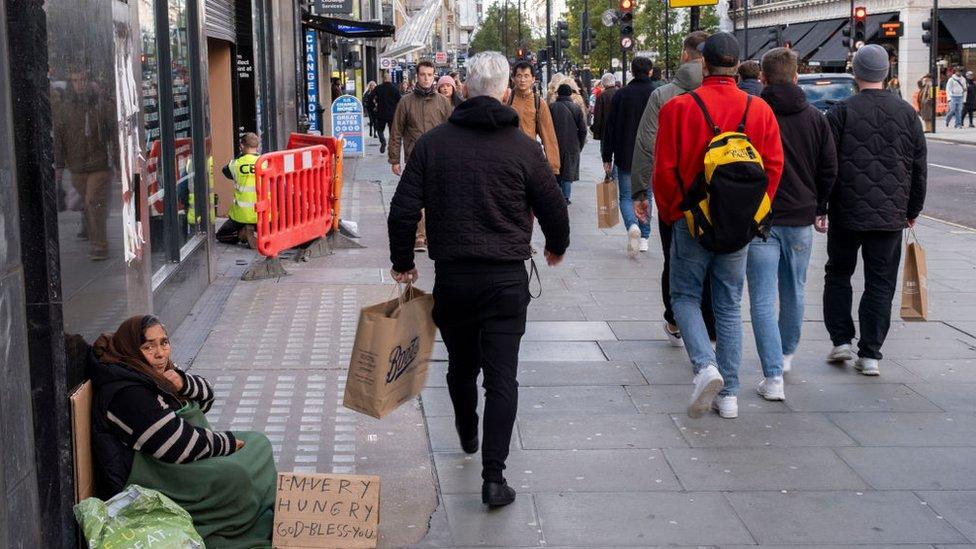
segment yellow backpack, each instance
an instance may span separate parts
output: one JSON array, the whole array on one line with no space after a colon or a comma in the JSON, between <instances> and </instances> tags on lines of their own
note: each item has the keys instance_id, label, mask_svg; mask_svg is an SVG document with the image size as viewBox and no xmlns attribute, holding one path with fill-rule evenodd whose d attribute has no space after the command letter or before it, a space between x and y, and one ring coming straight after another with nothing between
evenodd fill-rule
<instances>
[{"instance_id":1,"label":"yellow backpack","mask_svg":"<svg viewBox=\"0 0 976 549\"><path fill-rule=\"evenodd\" d=\"M699 95L692 91L689 93L698 105L714 135L707 147L704 159L704 168L686 192L683 182L679 181L684 197L682 207L690 232L705 249L718 253L728 253L740 250L758 235L765 239L768 234L772 199L767 195L768 179L761 156L744 132L747 118L753 97L748 96L742 120L735 131L722 131L714 122Z\"/></svg>"}]
</instances>

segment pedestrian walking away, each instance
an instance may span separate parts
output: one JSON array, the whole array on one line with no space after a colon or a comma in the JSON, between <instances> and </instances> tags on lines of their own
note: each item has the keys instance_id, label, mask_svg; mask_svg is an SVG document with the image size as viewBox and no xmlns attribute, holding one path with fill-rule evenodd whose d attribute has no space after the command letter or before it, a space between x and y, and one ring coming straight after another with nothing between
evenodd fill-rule
<instances>
[{"instance_id":1,"label":"pedestrian walking away","mask_svg":"<svg viewBox=\"0 0 976 549\"><path fill-rule=\"evenodd\" d=\"M972 71L968 71L966 74L966 80L967 88L965 104L965 114L968 115L969 121L968 127L974 128L974 112L976 112L976 80Z\"/></svg>"},{"instance_id":2,"label":"pedestrian walking away","mask_svg":"<svg viewBox=\"0 0 976 549\"><path fill-rule=\"evenodd\" d=\"M595 140L602 140L603 131L607 114L614 95L619 89L614 75L610 73L606 73L601 78L601 84L603 88L598 97L596 97L594 108L593 119L591 130Z\"/></svg>"},{"instance_id":3,"label":"pedestrian walking away","mask_svg":"<svg viewBox=\"0 0 976 549\"><path fill-rule=\"evenodd\" d=\"M764 85L760 78L761 68L758 62L750 60L744 62L739 66L738 73L739 80L738 87L750 95L759 96L762 92Z\"/></svg>"},{"instance_id":4,"label":"pedestrian walking away","mask_svg":"<svg viewBox=\"0 0 976 549\"><path fill-rule=\"evenodd\" d=\"M949 102L948 111L946 118L946 127L949 127L951 121L955 120L955 128L963 128L963 116L964 106L967 96L968 85L966 80L963 76L963 68L957 68L947 82L945 87Z\"/></svg>"},{"instance_id":5,"label":"pedestrian walking away","mask_svg":"<svg viewBox=\"0 0 976 549\"><path fill-rule=\"evenodd\" d=\"M363 95L362 101L364 110L369 120L369 127L370 137L374 137L376 134L376 101L375 92L377 85L375 81L370 81L367 86L367 88Z\"/></svg>"},{"instance_id":6,"label":"pedestrian walking away","mask_svg":"<svg viewBox=\"0 0 976 549\"><path fill-rule=\"evenodd\" d=\"M413 92L402 98L397 105L391 130L388 153L388 159L394 174L398 176L402 174L401 159L409 165L412 149L420 136L440 124L446 122L453 109L449 99L436 92L434 66L430 61L421 61L417 68L418 80ZM428 248L423 214L415 230L415 250L423 252ZM401 142L404 155L401 158Z\"/></svg>"},{"instance_id":7,"label":"pedestrian walking away","mask_svg":"<svg viewBox=\"0 0 976 549\"><path fill-rule=\"evenodd\" d=\"M385 133L387 127L390 127L392 133L392 124L394 119L397 106L401 98L400 93L392 83L390 77L389 73L383 73L383 81L376 89L374 102L376 106L376 128L380 143L380 154L386 153L387 143Z\"/></svg>"},{"instance_id":8,"label":"pedestrian walking away","mask_svg":"<svg viewBox=\"0 0 976 549\"><path fill-rule=\"evenodd\" d=\"M702 55L698 48L707 39L708 34L702 31L691 32L684 40L680 59L681 64L676 73L674 81L654 90L641 117L635 142L632 165L632 195L635 207L635 215L644 222L650 223L650 200L648 194L651 188L654 159L654 151L658 127L660 109L669 100L681 94L698 88L702 81ZM659 215L658 224L663 256L663 268L661 278L662 299L664 306L664 331L671 345L677 347L683 346L681 334L674 317L670 293L670 252L672 237L672 225L663 221ZM702 313L710 340L716 340L714 317L712 310L710 284L707 279L703 286Z\"/></svg>"},{"instance_id":9,"label":"pedestrian walking away","mask_svg":"<svg viewBox=\"0 0 976 549\"><path fill-rule=\"evenodd\" d=\"M503 477L518 403L518 356L530 298L525 263L531 256L532 214L537 218L545 238L545 256L550 267L559 264L569 244L568 212L552 171L539 147L519 129L519 114L502 103L507 92L508 62L497 52L483 52L466 61L468 99L455 110L448 122L420 137L391 203L388 226L393 276L398 282L416 282L412 232L424 208L427 212L430 251L435 267L433 316L448 352L447 382L461 446L467 454L479 451L477 377L483 372L485 395L482 454L482 502L492 507L513 503L516 494ZM445 173L463 173L464 177L444 178Z\"/></svg>"},{"instance_id":10,"label":"pedestrian walking away","mask_svg":"<svg viewBox=\"0 0 976 549\"><path fill-rule=\"evenodd\" d=\"M700 196L706 155L710 142L722 132L734 131L746 134L751 145L739 155L728 155L740 162L751 161L752 170L733 173L730 177L753 184L746 188L737 186L732 200L746 192L761 193L763 205L774 198L782 174L783 154L778 125L771 109L761 98L750 96L738 89L734 78L740 47L734 36L728 33L716 33L701 45L705 78L700 89L672 99L661 108L655 150L653 193L659 214L664 222L674 225L671 253L670 283L672 306L694 373L694 386L688 412L691 417L698 417L711 406L724 418L738 417L738 373L742 352L741 297L746 272L747 240L737 250L722 252L709 250L699 240L700 232L691 233L688 219L695 220L695 229L701 229L702 216L692 217L692 205L697 212L699 204L685 201L695 183L696 198ZM714 350L709 340L701 310L701 302L706 273L711 276L712 302L715 315L717 341ZM749 223L753 227L762 210L728 212L724 222ZM756 170L757 154L764 168L761 178ZM734 237L717 229L711 233L718 237ZM710 176L727 171L715 169ZM711 219L719 214L713 209Z\"/></svg>"},{"instance_id":11,"label":"pedestrian walking away","mask_svg":"<svg viewBox=\"0 0 976 549\"><path fill-rule=\"evenodd\" d=\"M917 82L919 97L919 103L920 115L923 121L925 132L933 132L935 128L934 114L933 109L933 103L935 100L936 90L931 75L926 74Z\"/></svg>"},{"instance_id":12,"label":"pedestrian walking away","mask_svg":"<svg viewBox=\"0 0 976 549\"><path fill-rule=\"evenodd\" d=\"M747 278L752 327L764 376L758 388L760 395L767 400L785 400L783 373L791 370L793 357L799 344L804 315L805 282L812 249L813 226L820 232L826 232L827 201L837 174L837 153L829 123L818 109L809 104L803 91L797 84L798 56L789 48L773 48L762 57L762 98L771 106L779 125L784 154L783 172L772 206L771 226L767 238L757 237L748 245Z\"/></svg>"},{"instance_id":13,"label":"pedestrian walking away","mask_svg":"<svg viewBox=\"0 0 976 549\"><path fill-rule=\"evenodd\" d=\"M883 89L883 81L888 69L887 52L879 45L867 45L854 55L853 68L859 93L835 105L827 114L838 152L838 176L828 202L828 237L823 308L825 324L834 347L828 355L829 361L842 362L855 359L852 344L856 330L851 315L853 297L851 279L855 271L859 250L864 260L864 291L857 311L860 330L855 368L864 375L880 375L879 362L883 357L881 351L889 329L892 300L895 293L901 256L902 230L913 226L924 205L927 175L927 145L917 114L911 106Z\"/></svg>"},{"instance_id":14,"label":"pedestrian walking away","mask_svg":"<svg viewBox=\"0 0 976 549\"><path fill-rule=\"evenodd\" d=\"M520 126L524 133L532 139L541 141L545 154L554 174L558 174L560 170L560 162L559 150L549 106L542 99L535 88L535 78L532 67L528 62L519 62L514 66L512 74L515 84L514 88L507 98L507 105L511 107L518 113Z\"/></svg>"},{"instance_id":15,"label":"pedestrian walking away","mask_svg":"<svg viewBox=\"0 0 976 549\"><path fill-rule=\"evenodd\" d=\"M631 69L634 79L614 94L605 123L601 145L601 151L605 172L609 173L616 167L618 174L619 206L628 236L628 252L632 255L648 250L648 238L650 234L650 226L648 222L639 220L635 214L631 187L632 161L639 122L654 88L650 80L650 73L653 67L651 60L645 57L636 56L631 63Z\"/></svg>"},{"instance_id":16,"label":"pedestrian walking away","mask_svg":"<svg viewBox=\"0 0 976 549\"><path fill-rule=\"evenodd\" d=\"M559 87L557 92L558 98L550 107L552 119L560 153L560 172L557 177L567 204L570 204L572 183L579 180L580 153L586 142L587 129L583 113L571 98L573 92L571 87L566 83Z\"/></svg>"},{"instance_id":17,"label":"pedestrian walking away","mask_svg":"<svg viewBox=\"0 0 976 549\"><path fill-rule=\"evenodd\" d=\"M258 218L255 206L258 198L255 177L255 165L259 157L260 139L256 134L249 132L243 135L239 142L241 154L222 169L223 175L234 182L234 199L228 211L228 220L223 223L215 235L216 241L228 244L246 243L251 249L257 249L256 225Z\"/></svg>"}]
</instances>

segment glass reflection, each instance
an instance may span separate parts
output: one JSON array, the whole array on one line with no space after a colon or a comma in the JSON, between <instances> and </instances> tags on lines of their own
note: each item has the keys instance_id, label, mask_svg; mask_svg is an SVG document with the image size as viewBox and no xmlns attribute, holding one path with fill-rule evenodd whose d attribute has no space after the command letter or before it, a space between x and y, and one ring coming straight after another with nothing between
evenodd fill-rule
<instances>
[{"instance_id":1,"label":"glass reflection","mask_svg":"<svg viewBox=\"0 0 976 549\"><path fill-rule=\"evenodd\" d=\"M191 60L187 30L188 26L187 0L170 0L169 5L169 27L171 48L173 91L173 113L175 136L175 147L178 206L177 222L180 246L184 245L198 230L197 224L200 220L195 202L194 187L195 166L193 162L193 134L191 124L191 87L190 66Z\"/></svg>"}]
</instances>

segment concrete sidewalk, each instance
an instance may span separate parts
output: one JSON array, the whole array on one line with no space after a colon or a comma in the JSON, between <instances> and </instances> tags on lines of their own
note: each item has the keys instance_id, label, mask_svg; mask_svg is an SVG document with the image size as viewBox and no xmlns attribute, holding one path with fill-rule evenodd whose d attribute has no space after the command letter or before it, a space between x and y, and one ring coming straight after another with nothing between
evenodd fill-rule
<instances>
[{"instance_id":1,"label":"concrete sidewalk","mask_svg":"<svg viewBox=\"0 0 976 549\"><path fill-rule=\"evenodd\" d=\"M964 128L946 127L944 117L939 117L936 122L936 132L933 134L929 133L925 134L928 139L962 144L976 145L976 129L969 126L968 117L964 117Z\"/></svg>"},{"instance_id":2,"label":"concrete sidewalk","mask_svg":"<svg viewBox=\"0 0 976 549\"><path fill-rule=\"evenodd\" d=\"M585 547L851 545L963 546L976 544L976 280L976 232L925 220L918 232L928 254L930 322L892 325L880 378L867 378L823 362L830 345L820 319L825 239L818 235L809 275L804 339L787 382L787 403L768 403L755 396L754 385L761 376L751 329L745 321L740 419L724 421L712 415L693 421L684 414L692 378L685 351L669 347L661 328L660 251L655 223L650 252L635 259L626 257L624 228L597 230L594 186L601 173L597 142L588 143L570 211L574 236L565 263L554 269L541 265L543 295L529 306L530 325L522 346L520 411L506 478L520 493L515 505L489 512L480 504L480 457L460 453L444 379L446 352L438 343L425 394L380 422L341 408L341 394L359 308L391 296L385 214L396 180L372 141L366 160L346 160L345 217L358 222L366 250L339 250L333 256L288 266L290 276L256 283L236 281L252 252L229 247L223 256L221 277L173 337L185 361L218 384L217 426L261 430L272 436L280 470L339 471L378 474L382 477L381 542L382 547ZM432 263L422 257L420 287L430 290L433 280Z\"/></svg>"}]
</instances>

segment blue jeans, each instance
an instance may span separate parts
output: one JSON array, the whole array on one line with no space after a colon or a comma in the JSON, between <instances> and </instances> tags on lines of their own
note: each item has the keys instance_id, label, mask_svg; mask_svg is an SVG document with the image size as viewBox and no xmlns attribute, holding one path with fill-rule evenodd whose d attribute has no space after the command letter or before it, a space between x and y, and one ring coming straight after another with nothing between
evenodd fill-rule
<instances>
[{"instance_id":1,"label":"blue jeans","mask_svg":"<svg viewBox=\"0 0 976 549\"><path fill-rule=\"evenodd\" d=\"M571 186L573 182L564 180L559 180L559 184L562 191L564 197L568 200L571 198Z\"/></svg>"},{"instance_id":2,"label":"blue jeans","mask_svg":"<svg viewBox=\"0 0 976 549\"><path fill-rule=\"evenodd\" d=\"M685 219L680 219L673 226L673 236L670 259L670 292L674 314L695 373L710 365L716 364L726 383L720 395L736 395L739 388L738 372L742 353L741 298L745 280L748 246L730 254L716 254L705 249L691 236ZM713 351L701 310L703 287L706 275L710 275L710 284L717 340Z\"/></svg>"},{"instance_id":3,"label":"blue jeans","mask_svg":"<svg viewBox=\"0 0 976 549\"><path fill-rule=\"evenodd\" d=\"M783 355L794 355L799 343L804 313L804 293L807 269L811 257L812 237L812 226L773 226L766 242L757 237L748 247L747 275L750 300L750 314L759 355L765 377L782 376ZM779 300L779 315L776 310L777 296Z\"/></svg>"},{"instance_id":4,"label":"blue jeans","mask_svg":"<svg viewBox=\"0 0 976 549\"><path fill-rule=\"evenodd\" d=\"M946 118L946 126L948 127L951 120L954 118L956 122L955 128L963 128L963 119L964 97L962 97L951 97L949 100L948 112Z\"/></svg>"},{"instance_id":5,"label":"blue jeans","mask_svg":"<svg viewBox=\"0 0 976 549\"><path fill-rule=\"evenodd\" d=\"M624 229L628 230L631 225L638 224L642 238L648 238L650 234L650 227L649 223L639 222L636 216L635 211L631 188L631 172L622 170L618 170L617 176L619 193L619 207L624 223Z\"/></svg>"}]
</instances>

